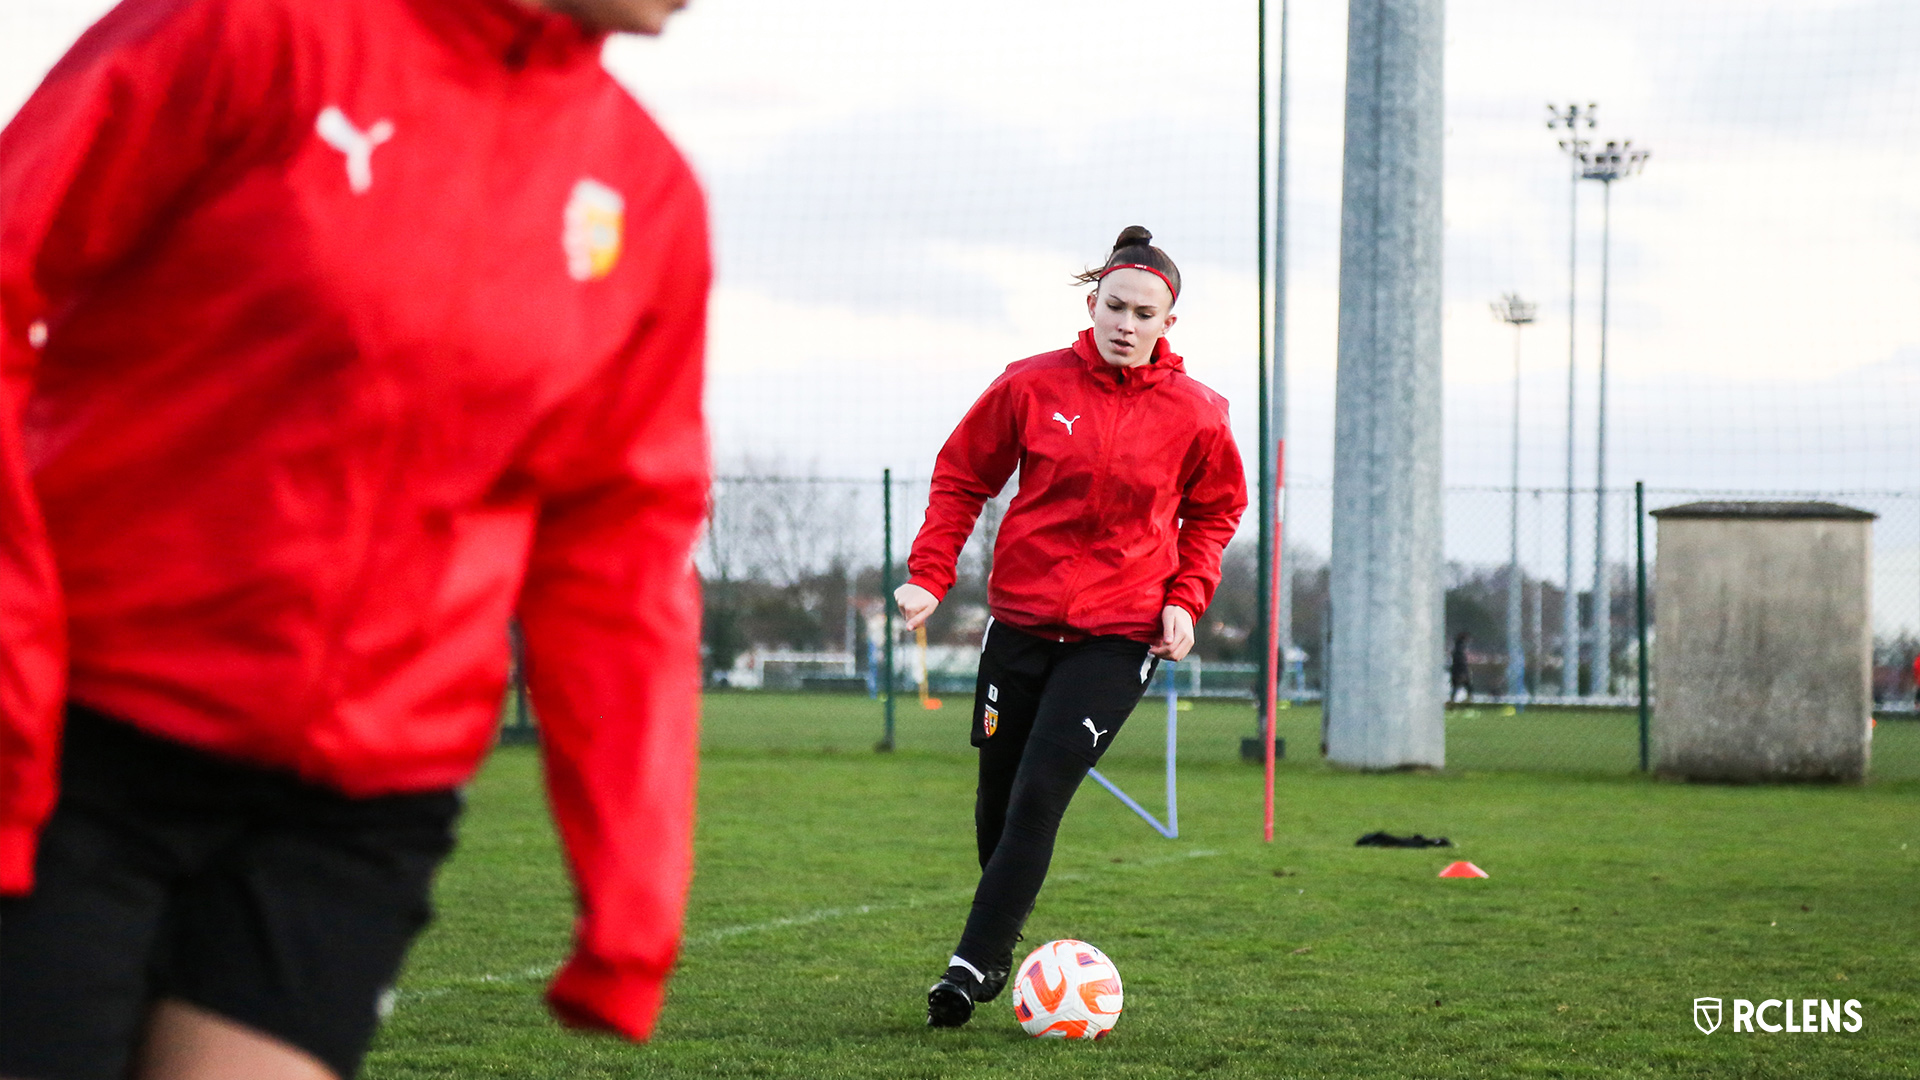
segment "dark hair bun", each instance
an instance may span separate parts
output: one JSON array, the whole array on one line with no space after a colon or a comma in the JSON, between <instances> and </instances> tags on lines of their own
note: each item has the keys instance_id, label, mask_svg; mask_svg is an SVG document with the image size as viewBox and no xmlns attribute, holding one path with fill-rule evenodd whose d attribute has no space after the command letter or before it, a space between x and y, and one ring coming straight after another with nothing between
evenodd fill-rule
<instances>
[{"instance_id":1,"label":"dark hair bun","mask_svg":"<svg viewBox=\"0 0 1920 1080\"><path fill-rule=\"evenodd\" d=\"M1174 262L1162 250L1151 245L1152 233L1143 226L1131 225L1121 231L1106 261L1101 267L1088 270L1074 276L1076 282L1087 284L1097 283L1110 271L1119 266L1135 266L1147 268L1161 277L1167 284L1175 301L1180 294L1180 274Z\"/></svg>"}]
</instances>

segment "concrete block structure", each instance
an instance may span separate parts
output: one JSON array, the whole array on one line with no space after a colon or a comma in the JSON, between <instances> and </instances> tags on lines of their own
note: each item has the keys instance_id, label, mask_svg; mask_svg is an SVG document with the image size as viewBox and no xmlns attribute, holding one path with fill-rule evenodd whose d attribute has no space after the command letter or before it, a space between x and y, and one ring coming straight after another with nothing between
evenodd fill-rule
<instances>
[{"instance_id":1,"label":"concrete block structure","mask_svg":"<svg viewBox=\"0 0 1920 1080\"><path fill-rule=\"evenodd\" d=\"M1655 511L1657 537L1654 748L1657 773L1689 779L1742 782L1866 779L1870 759L1872 634L1870 612L1871 513L1828 502L1700 502Z\"/></svg>"}]
</instances>

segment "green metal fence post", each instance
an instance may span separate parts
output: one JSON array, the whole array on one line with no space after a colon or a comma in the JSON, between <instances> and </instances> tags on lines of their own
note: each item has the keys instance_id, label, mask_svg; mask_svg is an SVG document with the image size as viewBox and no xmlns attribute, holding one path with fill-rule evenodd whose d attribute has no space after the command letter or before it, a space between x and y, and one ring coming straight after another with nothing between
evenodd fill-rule
<instances>
[{"instance_id":1,"label":"green metal fence post","mask_svg":"<svg viewBox=\"0 0 1920 1080\"><path fill-rule=\"evenodd\" d=\"M885 636L883 669L884 689L884 736L876 746L876 751L889 752L895 748L895 653L893 582L891 468L883 470L883 542L882 597Z\"/></svg>"},{"instance_id":2,"label":"green metal fence post","mask_svg":"<svg viewBox=\"0 0 1920 1080\"><path fill-rule=\"evenodd\" d=\"M1650 722L1649 699L1648 615L1645 537L1644 481L1635 481L1636 578L1639 757L1640 771L1647 772L1649 765L1649 736Z\"/></svg>"},{"instance_id":3,"label":"green metal fence post","mask_svg":"<svg viewBox=\"0 0 1920 1080\"><path fill-rule=\"evenodd\" d=\"M1268 640L1273 568L1271 557L1272 498L1269 361L1267 309L1268 277L1267 225L1268 221L1268 116L1266 1L1256 3L1257 96L1256 179L1256 337L1258 461L1255 511L1258 515L1256 570L1255 620L1247 644L1258 649L1260 673L1254 692L1257 738L1272 739L1274 718L1269 714L1264 693L1272 648Z\"/></svg>"},{"instance_id":4,"label":"green metal fence post","mask_svg":"<svg viewBox=\"0 0 1920 1080\"><path fill-rule=\"evenodd\" d=\"M531 733L532 721L525 669L526 651L524 637L515 621L512 625L513 668L514 672L513 686L515 705L515 724L526 733Z\"/></svg>"}]
</instances>

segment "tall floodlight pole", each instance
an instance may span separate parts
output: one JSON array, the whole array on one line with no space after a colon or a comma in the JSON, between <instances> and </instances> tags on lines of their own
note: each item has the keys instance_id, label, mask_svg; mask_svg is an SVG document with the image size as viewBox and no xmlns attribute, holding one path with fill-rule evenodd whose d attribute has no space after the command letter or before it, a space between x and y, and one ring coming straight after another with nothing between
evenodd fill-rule
<instances>
[{"instance_id":1,"label":"tall floodlight pole","mask_svg":"<svg viewBox=\"0 0 1920 1080\"><path fill-rule=\"evenodd\" d=\"M1592 686L1594 694L1604 695L1610 692L1611 615L1610 590L1605 568L1607 529L1606 495L1607 439L1608 335L1610 264L1610 206L1611 184L1641 171L1651 151L1632 148L1630 139L1621 142L1609 141L1602 148L1582 153L1582 179L1598 181L1603 185L1603 250L1598 371L1593 599L1594 650Z\"/></svg>"},{"instance_id":2,"label":"tall floodlight pole","mask_svg":"<svg viewBox=\"0 0 1920 1080\"><path fill-rule=\"evenodd\" d=\"M1445 765L1442 661L1441 344L1443 0L1350 0L1346 83L1331 576L1332 647L1326 753L1334 763L1372 769Z\"/></svg>"},{"instance_id":3,"label":"tall floodlight pole","mask_svg":"<svg viewBox=\"0 0 1920 1080\"><path fill-rule=\"evenodd\" d=\"M1575 568L1575 461L1576 384L1577 214L1579 182L1583 172L1582 156L1591 144L1579 135L1580 128L1591 129L1597 124L1597 103L1571 104L1562 109L1549 103L1549 130L1565 130L1568 136L1557 143L1571 161L1569 230L1569 347L1567 405L1565 516L1565 565L1562 616L1562 657L1561 690L1563 697L1576 697L1579 692L1579 664L1580 646Z\"/></svg>"},{"instance_id":4,"label":"tall floodlight pole","mask_svg":"<svg viewBox=\"0 0 1920 1080\"><path fill-rule=\"evenodd\" d=\"M1278 131L1275 171L1274 218L1272 372L1269 399L1263 403L1265 425L1270 433L1271 447L1262 447L1271 480L1271 492L1263 484L1263 494L1272 498L1266 601L1267 620L1262 663L1265 678L1262 710L1264 721L1261 740L1264 771L1263 837L1268 843L1273 840L1276 755L1277 686L1290 638L1290 597L1284 553L1285 488L1284 469L1286 380L1285 363L1285 261L1286 77L1287 3L1282 0L1280 12ZM1261 37L1261 79L1263 107L1265 98L1265 39L1263 7ZM1262 184L1262 210L1266 208L1264 180ZM1262 134L1266 131L1262 107Z\"/></svg>"},{"instance_id":5,"label":"tall floodlight pole","mask_svg":"<svg viewBox=\"0 0 1920 1080\"><path fill-rule=\"evenodd\" d=\"M1526 693L1526 653L1523 635L1523 579L1520 562L1519 519L1521 418L1521 328L1534 322L1537 306L1520 298L1517 293L1507 293L1501 300L1490 305L1497 319L1514 327L1514 374L1512 407L1510 513L1510 561L1507 588L1507 692L1510 697L1523 698Z\"/></svg>"}]
</instances>

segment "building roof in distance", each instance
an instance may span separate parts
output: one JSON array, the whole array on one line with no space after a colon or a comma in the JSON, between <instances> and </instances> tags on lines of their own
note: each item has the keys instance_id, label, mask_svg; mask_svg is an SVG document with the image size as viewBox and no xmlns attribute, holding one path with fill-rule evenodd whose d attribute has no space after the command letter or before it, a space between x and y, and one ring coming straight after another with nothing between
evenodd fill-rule
<instances>
[{"instance_id":1,"label":"building roof in distance","mask_svg":"<svg viewBox=\"0 0 1920 1080\"><path fill-rule=\"evenodd\" d=\"M1871 512L1830 502L1812 501L1701 501L1651 511L1652 516L1663 519L1711 519L1731 518L1754 519L1810 519L1871 521L1879 516Z\"/></svg>"}]
</instances>

